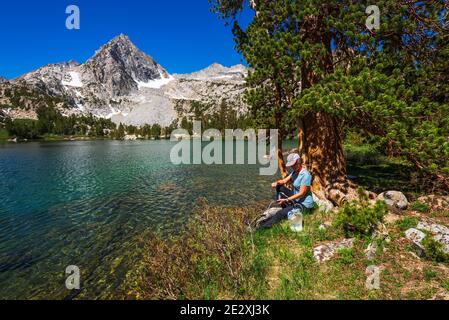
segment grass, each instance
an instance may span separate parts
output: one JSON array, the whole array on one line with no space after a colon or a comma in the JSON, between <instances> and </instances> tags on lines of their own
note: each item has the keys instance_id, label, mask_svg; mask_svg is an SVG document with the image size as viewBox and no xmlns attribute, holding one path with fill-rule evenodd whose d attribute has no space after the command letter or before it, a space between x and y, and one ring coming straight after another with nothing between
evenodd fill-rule
<instances>
[{"instance_id":1,"label":"grass","mask_svg":"<svg viewBox=\"0 0 449 320\"><path fill-rule=\"evenodd\" d=\"M201 208L182 234L168 240L156 235L145 239L146 252L143 261L143 268L136 286L132 290L134 299L276 299L282 300L331 299L349 300L358 299L429 299L445 292L449 287L449 265L437 259L419 259L409 251L409 243L402 235L404 229L416 225L416 217L408 216L387 226L391 242L364 236L356 240L353 248L339 250L330 261L318 264L313 255L313 248L328 241L344 239L344 230L331 223L336 214L316 212L305 216L305 230L300 233L291 232L287 220L269 229L249 234L246 225L262 210L263 206L242 209L206 207ZM381 290L370 291L365 288L366 268L373 264L381 267ZM369 243L377 241L378 247L375 261L368 261L364 251ZM323 230L318 227L324 223L327 227Z\"/></svg>"},{"instance_id":2,"label":"grass","mask_svg":"<svg viewBox=\"0 0 449 320\"><path fill-rule=\"evenodd\" d=\"M8 131L5 129L0 129L0 141L4 140L8 140L10 138L9 135Z\"/></svg>"},{"instance_id":3,"label":"grass","mask_svg":"<svg viewBox=\"0 0 449 320\"><path fill-rule=\"evenodd\" d=\"M418 223L418 219L415 217L406 217L402 219L397 221L396 224L398 228L401 232L404 232L411 228L415 228L416 227Z\"/></svg>"},{"instance_id":4,"label":"grass","mask_svg":"<svg viewBox=\"0 0 449 320\"><path fill-rule=\"evenodd\" d=\"M438 274L437 272L430 268L426 267L423 272L424 272L424 277L425 281L430 281L436 278L437 278Z\"/></svg>"},{"instance_id":5,"label":"grass","mask_svg":"<svg viewBox=\"0 0 449 320\"><path fill-rule=\"evenodd\" d=\"M373 146L365 144L353 143L345 143L344 148L348 172L353 178L357 184L367 190L379 193L389 190L397 190L399 185L402 191L413 198L424 191L424 187L411 164L399 158L389 158L383 155Z\"/></svg>"},{"instance_id":6,"label":"grass","mask_svg":"<svg viewBox=\"0 0 449 320\"><path fill-rule=\"evenodd\" d=\"M445 280L443 281L442 282L442 286L449 294L449 280Z\"/></svg>"},{"instance_id":7,"label":"grass","mask_svg":"<svg viewBox=\"0 0 449 320\"><path fill-rule=\"evenodd\" d=\"M414 202L413 202L411 206L413 210L423 213L427 213L431 211L429 206L420 202L416 201Z\"/></svg>"},{"instance_id":8,"label":"grass","mask_svg":"<svg viewBox=\"0 0 449 320\"><path fill-rule=\"evenodd\" d=\"M384 217L383 208L378 207L373 210L364 206L349 206L338 214L315 212L304 216L305 230L300 233L291 232L287 220L270 229L249 233L246 226L265 209L264 203L254 207L240 208L225 208L205 206L198 209L183 233L170 239L154 234L143 236L145 252L137 279L129 292L132 298L143 299L263 299L293 300L316 299L334 300L420 299L445 298L449 290L449 264L441 254L441 248L430 241L432 255L429 259L420 259L412 252L409 241L404 238L404 231L417 225L422 217L431 217L443 225L449 216L445 213L428 212L424 206L414 202L410 211L405 212L399 221L381 224L388 231L388 241L383 238L372 239L373 226L382 222ZM357 176L357 183L369 190L381 191L398 189L398 184L411 194L418 194L421 190L412 183L412 170L407 164L380 157L368 164L357 164L358 159L353 157L349 163L349 173ZM312 248L330 241L341 240L346 236L356 236L353 248L339 250L331 260L323 263L316 262ZM367 266L376 265L381 269L379 290L369 290L365 287ZM365 250L372 241L378 245L375 260L369 261L365 255Z\"/></svg>"}]
</instances>

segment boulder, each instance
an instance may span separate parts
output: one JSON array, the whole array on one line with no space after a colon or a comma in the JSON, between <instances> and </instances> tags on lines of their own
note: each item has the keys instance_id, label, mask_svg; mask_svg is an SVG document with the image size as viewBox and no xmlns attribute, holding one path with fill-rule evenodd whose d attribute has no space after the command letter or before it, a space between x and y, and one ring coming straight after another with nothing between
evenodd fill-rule
<instances>
[{"instance_id":1,"label":"boulder","mask_svg":"<svg viewBox=\"0 0 449 320\"><path fill-rule=\"evenodd\" d=\"M395 208L400 210L404 210L408 208L409 203L406 197L402 192L396 191L386 191L388 192L381 193L377 198L378 200L382 201L388 205L390 207Z\"/></svg>"},{"instance_id":2,"label":"boulder","mask_svg":"<svg viewBox=\"0 0 449 320\"><path fill-rule=\"evenodd\" d=\"M434 234L444 234L449 235L449 228L443 225L438 224L430 222L422 221L420 222L419 222L416 228L420 230L426 231L431 233Z\"/></svg>"},{"instance_id":3,"label":"boulder","mask_svg":"<svg viewBox=\"0 0 449 320\"><path fill-rule=\"evenodd\" d=\"M330 201L326 199L321 199L313 193L313 198L314 202L318 205L320 213L321 212L327 213L333 211L335 207L334 206L331 201Z\"/></svg>"},{"instance_id":4,"label":"boulder","mask_svg":"<svg viewBox=\"0 0 449 320\"><path fill-rule=\"evenodd\" d=\"M429 196L425 196L418 198L418 202L422 203L428 206L428 207L434 211L448 211L449 209L449 196L448 196L427 195Z\"/></svg>"},{"instance_id":5,"label":"boulder","mask_svg":"<svg viewBox=\"0 0 449 320\"><path fill-rule=\"evenodd\" d=\"M443 246L442 250L447 254L449 254L449 234L437 234L434 238L437 242L441 243Z\"/></svg>"},{"instance_id":6,"label":"boulder","mask_svg":"<svg viewBox=\"0 0 449 320\"><path fill-rule=\"evenodd\" d=\"M415 253L420 257L424 257L425 255L424 247L422 246L422 242L426 236L423 232L417 229L413 228L409 229L405 232L405 234L407 239L411 240Z\"/></svg>"},{"instance_id":7,"label":"boulder","mask_svg":"<svg viewBox=\"0 0 449 320\"><path fill-rule=\"evenodd\" d=\"M443 245L443 251L448 254L449 254L449 228L446 226L430 222L422 221L417 224L417 229L429 232L433 234L434 236L434 240L435 240Z\"/></svg>"},{"instance_id":8,"label":"boulder","mask_svg":"<svg viewBox=\"0 0 449 320\"><path fill-rule=\"evenodd\" d=\"M126 135L124 138L125 141L135 141L137 140L137 136L135 135Z\"/></svg>"},{"instance_id":9,"label":"boulder","mask_svg":"<svg viewBox=\"0 0 449 320\"><path fill-rule=\"evenodd\" d=\"M346 239L339 241L335 241L315 247L313 251L313 254L315 258L318 262L324 262L329 260L334 256L337 251L343 249L348 248L352 248L354 244L354 239Z\"/></svg>"},{"instance_id":10,"label":"boulder","mask_svg":"<svg viewBox=\"0 0 449 320\"><path fill-rule=\"evenodd\" d=\"M374 260L376 256L376 251L377 253L378 246L376 242L371 242L373 243L370 243L365 251L365 255L368 260Z\"/></svg>"}]
</instances>

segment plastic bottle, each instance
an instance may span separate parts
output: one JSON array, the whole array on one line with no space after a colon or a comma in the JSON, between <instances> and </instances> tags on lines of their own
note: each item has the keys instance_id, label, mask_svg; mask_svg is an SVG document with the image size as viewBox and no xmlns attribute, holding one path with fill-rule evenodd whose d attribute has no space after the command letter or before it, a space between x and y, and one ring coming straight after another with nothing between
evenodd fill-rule
<instances>
[{"instance_id":1,"label":"plastic bottle","mask_svg":"<svg viewBox=\"0 0 449 320\"><path fill-rule=\"evenodd\" d=\"M289 213L288 218L290 226L290 229L295 232L302 232L304 227L303 224L303 215L300 209L294 209Z\"/></svg>"}]
</instances>

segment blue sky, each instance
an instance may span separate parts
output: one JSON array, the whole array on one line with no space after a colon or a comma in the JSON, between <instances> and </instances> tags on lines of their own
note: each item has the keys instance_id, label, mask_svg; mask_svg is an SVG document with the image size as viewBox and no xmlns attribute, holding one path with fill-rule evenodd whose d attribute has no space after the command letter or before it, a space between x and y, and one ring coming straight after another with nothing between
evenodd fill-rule
<instances>
[{"instance_id":1,"label":"blue sky","mask_svg":"<svg viewBox=\"0 0 449 320\"><path fill-rule=\"evenodd\" d=\"M225 26L218 16L210 12L209 0L93 0L56 1L52 0L32 1L0 1L0 31L2 47L0 49L0 75L10 79L35 69L45 64L71 60L75 60L81 63L88 59L102 45L120 33L127 34L138 47L151 56L171 73L186 73L198 70L216 62L229 66L243 62L241 56L236 53L230 26ZM69 30L64 26L67 17L66 8L70 4L79 5L81 16L81 30ZM250 12L245 12L239 17L244 25L250 20Z\"/></svg>"}]
</instances>

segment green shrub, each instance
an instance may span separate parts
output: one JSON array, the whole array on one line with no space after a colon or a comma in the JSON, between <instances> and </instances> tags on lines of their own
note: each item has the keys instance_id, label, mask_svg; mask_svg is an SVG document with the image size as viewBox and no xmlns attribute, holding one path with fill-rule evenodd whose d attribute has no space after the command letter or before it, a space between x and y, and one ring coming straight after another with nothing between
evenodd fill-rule
<instances>
[{"instance_id":1,"label":"green shrub","mask_svg":"<svg viewBox=\"0 0 449 320\"><path fill-rule=\"evenodd\" d=\"M425 268L424 271L424 279L427 281L429 281L437 277L437 272L434 271L434 270L427 268Z\"/></svg>"},{"instance_id":2,"label":"green shrub","mask_svg":"<svg viewBox=\"0 0 449 320\"><path fill-rule=\"evenodd\" d=\"M337 262L340 264L345 265L349 265L353 263L354 262L354 258L353 251L351 248L345 248L338 250L338 255Z\"/></svg>"},{"instance_id":3,"label":"green shrub","mask_svg":"<svg viewBox=\"0 0 449 320\"><path fill-rule=\"evenodd\" d=\"M418 219L415 217L407 217L403 219L396 222L396 224L398 227L400 231L404 232L409 229L412 228L416 227L418 223Z\"/></svg>"},{"instance_id":4,"label":"green shrub","mask_svg":"<svg viewBox=\"0 0 449 320\"><path fill-rule=\"evenodd\" d=\"M426 236L423 241L422 244L424 247L424 251L427 259L428 259L434 262L441 263L449 263L449 254L445 253L443 250L443 245L434 239L430 236Z\"/></svg>"},{"instance_id":5,"label":"green shrub","mask_svg":"<svg viewBox=\"0 0 449 320\"><path fill-rule=\"evenodd\" d=\"M137 298L144 299L216 299L223 295L234 297L245 298L249 288L256 288L260 285L256 279L265 273L266 263L261 256L252 255L252 243L247 241L247 227L256 215L256 212L250 212L240 209L215 208L207 206L194 216L181 234L171 238L167 238L160 235L151 234L144 239L145 250L142 258L143 266L135 287L131 290Z\"/></svg>"},{"instance_id":6,"label":"green shrub","mask_svg":"<svg viewBox=\"0 0 449 320\"><path fill-rule=\"evenodd\" d=\"M430 207L427 205L417 201L415 202L413 202L411 207L412 207L413 210L423 213L427 213L430 212Z\"/></svg>"},{"instance_id":7,"label":"green shrub","mask_svg":"<svg viewBox=\"0 0 449 320\"><path fill-rule=\"evenodd\" d=\"M368 202L367 198L363 194L357 202L347 203L339 210L334 223L337 228L341 228L347 237L358 237L369 236L382 221L386 213L386 207L384 203L380 201L378 201L373 205Z\"/></svg>"},{"instance_id":8,"label":"green shrub","mask_svg":"<svg viewBox=\"0 0 449 320\"><path fill-rule=\"evenodd\" d=\"M449 293L449 280L444 280L442 283L442 287L448 291Z\"/></svg>"},{"instance_id":9,"label":"green shrub","mask_svg":"<svg viewBox=\"0 0 449 320\"><path fill-rule=\"evenodd\" d=\"M0 127L0 140L7 140L9 138L9 134L7 130L5 129L1 129Z\"/></svg>"},{"instance_id":10,"label":"green shrub","mask_svg":"<svg viewBox=\"0 0 449 320\"><path fill-rule=\"evenodd\" d=\"M344 150L346 159L349 163L363 165L376 165L381 163L383 158L382 154L378 151L376 147L372 145L358 145L360 146L349 144L344 145Z\"/></svg>"},{"instance_id":11,"label":"green shrub","mask_svg":"<svg viewBox=\"0 0 449 320\"><path fill-rule=\"evenodd\" d=\"M37 138L39 134L38 121L30 119L15 119L17 120L10 121L6 123L6 130L13 136L26 139L33 139Z\"/></svg>"}]
</instances>

